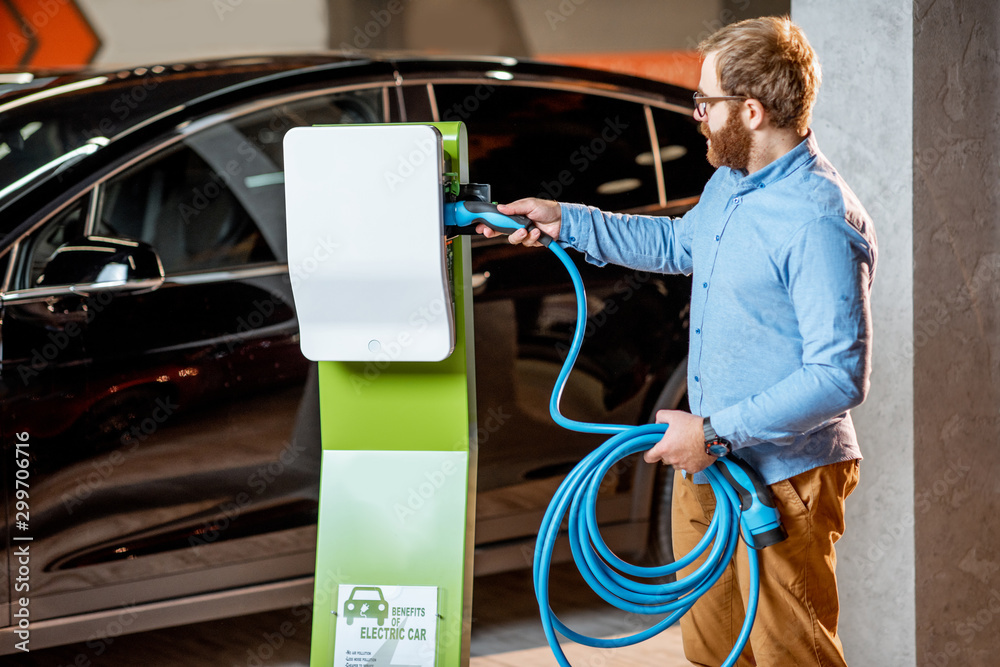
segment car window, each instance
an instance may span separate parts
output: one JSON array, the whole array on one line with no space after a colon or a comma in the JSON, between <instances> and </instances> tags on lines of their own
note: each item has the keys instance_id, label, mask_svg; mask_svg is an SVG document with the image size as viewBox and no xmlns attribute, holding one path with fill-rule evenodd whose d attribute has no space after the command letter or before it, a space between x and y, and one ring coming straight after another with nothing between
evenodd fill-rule
<instances>
[{"instance_id":1,"label":"car window","mask_svg":"<svg viewBox=\"0 0 1000 667\"><path fill-rule=\"evenodd\" d=\"M507 85L438 84L434 86L437 105L442 121L465 121L469 134L470 177L472 181L491 184L493 200L506 201L528 196L582 202L612 210L622 210L656 204L658 199L655 168L651 162L638 160L639 156L650 153L651 144L643 106L631 102L584 93Z\"/></svg>"},{"instance_id":2,"label":"car window","mask_svg":"<svg viewBox=\"0 0 1000 667\"><path fill-rule=\"evenodd\" d=\"M141 240L151 244L159 255L166 272L170 273L231 267L252 262L274 260L276 256L267 246L250 216L220 176L185 142L161 152L156 158L128 171L108 184L105 190L99 234L116 238Z\"/></svg>"},{"instance_id":3,"label":"car window","mask_svg":"<svg viewBox=\"0 0 1000 667\"><path fill-rule=\"evenodd\" d=\"M697 131L697 122L689 115L661 109L653 109L653 117L660 149L660 159L663 165L666 196L668 201L699 196L714 170L706 159L706 140ZM645 159L653 161L651 152Z\"/></svg>"},{"instance_id":4,"label":"car window","mask_svg":"<svg viewBox=\"0 0 1000 667\"><path fill-rule=\"evenodd\" d=\"M353 593L352 598L356 600L382 600L381 595L378 591L373 591L355 590Z\"/></svg>"},{"instance_id":5,"label":"car window","mask_svg":"<svg viewBox=\"0 0 1000 667\"><path fill-rule=\"evenodd\" d=\"M146 241L157 251L167 274L223 269L264 262L286 261L284 186L282 142L286 130L301 125L376 122L382 119L381 88L293 101L217 124L189 136L110 180L104 188L98 232L105 236Z\"/></svg>"},{"instance_id":6,"label":"car window","mask_svg":"<svg viewBox=\"0 0 1000 667\"><path fill-rule=\"evenodd\" d=\"M82 197L52 218L26 240L19 256L19 275L15 277L13 288L20 289L38 287L40 278L44 272L45 266L57 248L64 244L80 238L84 234L87 206L90 197Z\"/></svg>"}]
</instances>

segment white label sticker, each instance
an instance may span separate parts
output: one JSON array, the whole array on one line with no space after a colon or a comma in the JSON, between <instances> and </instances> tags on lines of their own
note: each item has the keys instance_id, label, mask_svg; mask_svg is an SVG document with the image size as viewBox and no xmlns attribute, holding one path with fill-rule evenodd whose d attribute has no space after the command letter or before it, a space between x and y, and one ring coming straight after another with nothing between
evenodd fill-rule
<instances>
[{"instance_id":1,"label":"white label sticker","mask_svg":"<svg viewBox=\"0 0 1000 667\"><path fill-rule=\"evenodd\" d=\"M438 588L429 586L389 586L340 584L339 589L334 656L334 667L434 667L436 656L436 640Z\"/></svg>"}]
</instances>

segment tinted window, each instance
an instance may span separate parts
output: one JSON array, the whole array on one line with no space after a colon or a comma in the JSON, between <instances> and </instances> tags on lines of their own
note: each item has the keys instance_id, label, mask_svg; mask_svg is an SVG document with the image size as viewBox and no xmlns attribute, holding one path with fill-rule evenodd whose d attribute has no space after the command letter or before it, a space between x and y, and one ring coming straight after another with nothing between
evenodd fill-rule
<instances>
[{"instance_id":1,"label":"tinted window","mask_svg":"<svg viewBox=\"0 0 1000 667\"><path fill-rule=\"evenodd\" d=\"M697 123L690 116L662 109L653 109L653 115L663 168L666 194L668 201L694 196L699 196L714 170L706 159L706 139L697 132ZM652 153L644 157L651 162Z\"/></svg>"},{"instance_id":2,"label":"tinted window","mask_svg":"<svg viewBox=\"0 0 1000 667\"><path fill-rule=\"evenodd\" d=\"M59 246L78 239L83 235L86 216L86 208L90 197L82 197L47 222L26 241L20 265L20 276L14 282L14 289L39 287L38 278L43 274L47 262Z\"/></svg>"},{"instance_id":3,"label":"tinted window","mask_svg":"<svg viewBox=\"0 0 1000 667\"><path fill-rule=\"evenodd\" d=\"M651 152L649 134L642 105L581 93L512 86L442 84L434 86L440 117L446 121L463 120L469 129L470 180L491 184L493 199L502 202L528 196L582 202L614 211L655 204L658 200L655 170L650 160L644 164L637 158Z\"/></svg>"},{"instance_id":4,"label":"tinted window","mask_svg":"<svg viewBox=\"0 0 1000 667\"><path fill-rule=\"evenodd\" d=\"M117 238L136 239L150 243L159 255L167 273L233 267L250 262L274 260L276 255L267 245L247 210L229 186L231 176L224 171L218 173L187 142L161 152L156 158L130 170L109 183L105 191L100 233Z\"/></svg>"},{"instance_id":5,"label":"tinted window","mask_svg":"<svg viewBox=\"0 0 1000 667\"><path fill-rule=\"evenodd\" d=\"M156 249L167 273L211 270L286 259L282 139L291 127L316 124L379 122L382 117L381 88L288 103L215 125L190 136L109 181L104 191L99 232L110 237L144 240Z\"/></svg>"}]
</instances>

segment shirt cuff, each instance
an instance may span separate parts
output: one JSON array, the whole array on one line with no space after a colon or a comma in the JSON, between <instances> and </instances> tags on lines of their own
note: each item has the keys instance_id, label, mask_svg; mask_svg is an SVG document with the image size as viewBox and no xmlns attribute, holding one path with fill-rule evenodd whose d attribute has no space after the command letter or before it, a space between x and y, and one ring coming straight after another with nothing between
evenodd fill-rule
<instances>
[{"instance_id":1,"label":"shirt cuff","mask_svg":"<svg viewBox=\"0 0 1000 667\"><path fill-rule=\"evenodd\" d=\"M734 405L708 415L711 420L711 425L718 435L730 442L733 451L758 444L762 441L749 435L740 418L738 405Z\"/></svg>"},{"instance_id":2,"label":"shirt cuff","mask_svg":"<svg viewBox=\"0 0 1000 667\"><path fill-rule=\"evenodd\" d=\"M598 266L604 266L607 262L593 257L586 251L591 239L594 226L594 213L597 209L581 204L560 203L561 217L558 245L564 248L571 248L585 254L587 261Z\"/></svg>"}]
</instances>

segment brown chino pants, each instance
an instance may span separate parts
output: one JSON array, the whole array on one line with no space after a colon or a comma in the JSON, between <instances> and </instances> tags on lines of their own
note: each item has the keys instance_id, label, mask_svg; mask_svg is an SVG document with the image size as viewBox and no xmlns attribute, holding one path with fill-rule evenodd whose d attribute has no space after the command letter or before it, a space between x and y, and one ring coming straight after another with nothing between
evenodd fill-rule
<instances>
[{"instance_id":1,"label":"brown chino pants","mask_svg":"<svg viewBox=\"0 0 1000 667\"><path fill-rule=\"evenodd\" d=\"M759 606L750 640L737 664L741 667L756 665L764 667L846 666L837 630L839 613L835 544L844 532L844 500L857 487L860 461L854 460L819 467L770 486L789 539L759 551L761 578ZM680 620L686 658L694 665L719 667L734 646L744 619L749 585L747 548L742 540L725 574ZM707 528L715 508L715 498L709 484L695 485L678 472L675 476L672 511L674 556L684 556L698 543ZM702 559L682 571L682 577L700 564Z\"/></svg>"}]
</instances>

